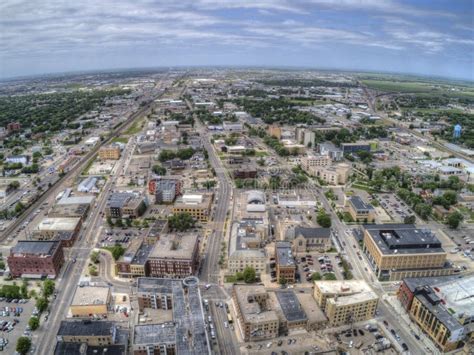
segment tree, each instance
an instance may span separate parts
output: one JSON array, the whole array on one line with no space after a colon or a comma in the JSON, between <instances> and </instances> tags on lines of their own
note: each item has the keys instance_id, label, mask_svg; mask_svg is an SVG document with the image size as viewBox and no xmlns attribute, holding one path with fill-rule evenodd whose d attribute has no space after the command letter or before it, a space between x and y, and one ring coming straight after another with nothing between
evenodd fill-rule
<instances>
[{"instance_id":1,"label":"tree","mask_svg":"<svg viewBox=\"0 0 474 355\"><path fill-rule=\"evenodd\" d=\"M55 285L54 281L50 280L45 280L43 284L43 294L46 298L53 294L53 293L55 289Z\"/></svg>"},{"instance_id":2,"label":"tree","mask_svg":"<svg viewBox=\"0 0 474 355\"><path fill-rule=\"evenodd\" d=\"M165 175L166 173L166 168L162 167L163 166L156 164L158 165L154 165L152 168L153 173L157 174L158 175Z\"/></svg>"},{"instance_id":3,"label":"tree","mask_svg":"<svg viewBox=\"0 0 474 355\"><path fill-rule=\"evenodd\" d=\"M112 249L112 251L111 252L114 259L114 260L118 260L125 252L125 250L120 244L116 244Z\"/></svg>"},{"instance_id":4,"label":"tree","mask_svg":"<svg viewBox=\"0 0 474 355\"><path fill-rule=\"evenodd\" d=\"M317 217L317 222L321 227L326 228L330 228L332 224L331 217L326 213L324 209L321 209L318 214Z\"/></svg>"},{"instance_id":5,"label":"tree","mask_svg":"<svg viewBox=\"0 0 474 355\"><path fill-rule=\"evenodd\" d=\"M22 336L22 337L19 338L17 342L16 351L22 355L26 355L29 351L31 347L31 342L30 338Z\"/></svg>"},{"instance_id":6,"label":"tree","mask_svg":"<svg viewBox=\"0 0 474 355\"><path fill-rule=\"evenodd\" d=\"M334 273L328 273L324 275L323 278L325 280L337 280L337 279Z\"/></svg>"},{"instance_id":7,"label":"tree","mask_svg":"<svg viewBox=\"0 0 474 355\"><path fill-rule=\"evenodd\" d=\"M414 215L409 215L411 216L406 216L404 219L404 223L407 224L414 224L416 221L416 216Z\"/></svg>"},{"instance_id":8,"label":"tree","mask_svg":"<svg viewBox=\"0 0 474 355\"><path fill-rule=\"evenodd\" d=\"M181 212L179 213L174 214L168 218L169 226L170 230L176 230L182 232L183 232L195 226L195 221L194 219L189 213L185 212Z\"/></svg>"},{"instance_id":9,"label":"tree","mask_svg":"<svg viewBox=\"0 0 474 355\"><path fill-rule=\"evenodd\" d=\"M47 309L48 305L48 300L44 297L42 297L37 299L36 306L39 312L41 313Z\"/></svg>"},{"instance_id":10,"label":"tree","mask_svg":"<svg viewBox=\"0 0 474 355\"><path fill-rule=\"evenodd\" d=\"M39 318L35 316L34 316L30 318L28 324L32 331L36 330L39 327L40 323Z\"/></svg>"},{"instance_id":11,"label":"tree","mask_svg":"<svg viewBox=\"0 0 474 355\"><path fill-rule=\"evenodd\" d=\"M22 298L28 298L28 282L27 280L23 280L22 284L20 288L20 291Z\"/></svg>"},{"instance_id":12,"label":"tree","mask_svg":"<svg viewBox=\"0 0 474 355\"><path fill-rule=\"evenodd\" d=\"M15 181L17 180L13 181L8 185L11 189L15 189L15 190L19 188L20 186L20 185L19 181Z\"/></svg>"},{"instance_id":13,"label":"tree","mask_svg":"<svg viewBox=\"0 0 474 355\"><path fill-rule=\"evenodd\" d=\"M100 263L99 262L99 260L100 252L99 251L93 251L90 256L91 261L96 264Z\"/></svg>"},{"instance_id":14,"label":"tree","mask_svg":"<svg viewBox=\"0 0 474 355\"><path fill-rule=\"evenodd\" d=\"M431 215L432 207L429 205L425 203L417 203L414 208L414 210L421 218L426 220Z\"/></svg>"},{"instance_id":15,"label":"tree","mask_svg":"<svg viewBox=\"0 0 474 355\"><path fill-rule=\"evenodd\" d=\"M288 284L287 283L287 279L283 276L279 278L279 284L284 285Z\"/></svg>"},{"instance_id":16,"label":"tree","mask_svg":"<svg viewBox=\"0 0 474 355\"><path fill-rule=\"evenodd\" d=\"M446 220L446 224L451 228L453 229L457 229L464 218L462 214L460 212L456 211L447 216Z\"/></svg>"},{"instance_id":17,"label":"tree","mask_svg":"<svg viewBox=\"0 0 474 355\"><path fill-rule=\"evenodd\" d=\"M316 272L312 274L311 279L312 281L316 281L321 280L322 277L321 276L319 272Z\"/></svg>"},{"instance_id":18,"label":"tree","mask_svg":"<svg viewBox=\"0 0 474 355\"><path fill-rule=\"evenodd\" d=\"M251 283L255 282L256 276L255 268L248 266L244 269L243 274L243 276L245 283Z\"/></svg>"},{"instance_id":19,"label":"tree","mask_svg":"<svg viewBox=\"0 0 474 355\"><path fill-rule=\"evenodd\" d=\"M111 217L112 216L107 216L106 220L108 225L112 227L114 226L114 223Z\"/></svg>"}]
</instances>

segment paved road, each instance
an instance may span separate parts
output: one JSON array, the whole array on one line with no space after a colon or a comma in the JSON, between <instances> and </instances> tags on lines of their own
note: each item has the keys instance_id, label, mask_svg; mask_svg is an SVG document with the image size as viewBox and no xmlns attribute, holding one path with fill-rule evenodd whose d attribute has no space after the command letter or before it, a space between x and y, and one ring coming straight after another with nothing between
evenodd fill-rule
<instances>
[{"instance_id":1,"label":"paved road","mask_svg":"<svg viewBox=\"0 0 474 355\"><path fill-rule=\"evenodd\" d=\"M52 353L52 347L56 342L56 335L58 331L60 323L67 315L68 309L73 297L76 287L82 275L82 271L87 265L88 258L95 245L97 244L100 233L98 233L102 223L101 211L103 211L105 207L109 193L113 189L116 177L108 179L101 193L98 198L96 206L92 210L81 235L82 237L70 251L70 259L77 258L75 263L69 261L57 281L59 293L57 299L51 303L51 315L47 332L41 335L36 354L44 355L48 355ZM115 131L115 136L120 134L125 128L131 125L134 121L147 113L151 106L151 104L138 111L139 114L131 115L132 119L127 120L127 124L121 126L120 130ZM124 163L124 159L119 160L119 171ZM75 170L76 174L82 170Z\"/></svg>"}]
</instances>

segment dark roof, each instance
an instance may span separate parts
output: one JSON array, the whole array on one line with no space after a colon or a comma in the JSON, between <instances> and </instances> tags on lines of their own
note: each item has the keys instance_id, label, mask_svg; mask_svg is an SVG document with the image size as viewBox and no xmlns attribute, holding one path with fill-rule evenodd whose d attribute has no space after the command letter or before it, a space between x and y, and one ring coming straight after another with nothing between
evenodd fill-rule
<instances>
[{"instance_id":1,"label":"dark roof","mask_svg":"<svg viewBox=\"0 0 474 355\"><path fill-rule=\"evenodd\" d=\"M115 326L113 322L107 321L99 321L82 320L78 321L62 321L58 332L58 336L107 336L112 335Z\"/></svg>"},{"instance_id":2,"label":"dark roof","mask_svg":"<svg viewBox=\"0 0 474 355\"><path fill-rule=\"evenodd\" d=\"M295 226L295 238L299 236L300 235L305 238L330 238L331 233L331 229L330 228L308 227L297 226L296 228Z\"/></svg>"},{"instance_id":3,"label":"dark roof","mask_svg":"<svg viewBox=\"0 0 474 355\"><path fill-rule=\"evenodd\" d=\"M283 266L294 266L295 262L291 252L291 244L288 242L283 242L281 241L276 243L276 253L278 265Z\"/></svg>"},{"instance_id":4,"label":"dark roof","mask_svg":"<svg viewBox=\"0 0 474 355\"><path fill-rule=\"evenodd\" d=\"M290 322L299 321L304 321L308 319L298 299L293 291L276 291L275 293L280 304L280 306L286 319Z\"/></svg>"},{"instance_id":5,"label":"dark roof","mask_svg":"<svg viewBox=\"0 0 474 355\"><path fill-rule=\"evenodd\" d=\"M133 193L120 192L116 192L111 194L107 202L108 207L113 208L122 208L129 200L135 196Z\"/></svg>"},{"instance_id":6,"label":"dark roof","mask_svg":"<svg viewBox=\"0 0 474 355\"><path fill-rule=\"evenodd\" d=\"M138 292L144 292L160 294L172 294L172 285L175 280L173 279L158 278L146 277L139 277L137 281L137 288Z\"/></svg>"},{"instance_id":7,"label":"dark roof","mask_svg":"<svg viewBox=\"0 0 474 355\"><path fill-rule=\"evenodd\" d=\"M11 252L15 254L26 254L47 255L53 255L55 251L59 246L59 242L55 241L32 241L22 240L17 242L17 244L12 248Z\"/></svg>"},{"instance_id":8,"label":"dark roof","mask_svg":"<svg viewBox=\"0 0 474 355\"><path fill-rule=\"evenodd\" d=\"M380 225L364 225L365 229L374 241L383 254L396 254L394 253L404 254L417 253L415 254L426 253L440 253L444 252L441 243L431 230L418 228L413 225L405 224L384 224Z\"/></svg>"},{"instance_id":9,"label":"dark roof","mask_svg":"<svg viewBox=\"0 0 474 355\"><path fill-rule=\"evenodd\" d=\"M353 196L348 199L354 208L355 209L359 211L360 210L373 210L374 208L369 204L368 204L364 201L358 196Z\"/></svg>"},{"instance_id":10,"label":"dark roof","mask_svg":"<svg viewBox=\"0 0 474 355\"><path fill-rule=\"evenodd\" d=\"M115 345L93 346L89 346L84 343L72 343L58 342L54 351L54 355L126 355L126 349L125 345ZM85 352L81 352L81 347L87 351Z\"/></svg>"}]
</instances>

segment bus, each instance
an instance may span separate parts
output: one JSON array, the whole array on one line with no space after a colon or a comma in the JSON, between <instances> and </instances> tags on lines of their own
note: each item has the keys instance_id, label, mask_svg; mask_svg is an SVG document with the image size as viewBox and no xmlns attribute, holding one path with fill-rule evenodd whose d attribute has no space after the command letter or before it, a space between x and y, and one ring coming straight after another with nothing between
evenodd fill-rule
<instances>
[{"instance_id":1,"label":"bus","mask_svg":"<svg viewBox=\"0 0 474 355\"><path fill-rule=\"evenodd\" d=\"M227 315L228 323L231 324L233 323L233 319L230 313L227 313Z\"/></svg>"}]
</instances>

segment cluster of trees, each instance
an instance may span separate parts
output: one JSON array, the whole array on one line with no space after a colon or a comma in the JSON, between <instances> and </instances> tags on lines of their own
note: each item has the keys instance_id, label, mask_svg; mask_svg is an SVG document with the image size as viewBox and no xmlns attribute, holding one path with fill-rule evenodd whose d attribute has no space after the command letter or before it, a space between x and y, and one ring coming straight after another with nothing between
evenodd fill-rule
<instances>
[{"instance_id":1,"label":"cluster of trees","mask_svg":"<svg viewBox=\"0 0 474 355\"><path fill-rule=\"evenodd\" d=\"M435 191L437 189L446 189L456 191L458 191L465 187L465 183L460 180L458 176L449 176L448 179L440 179L440 176L437 174L433 176L424 176L423 180L417 184L417 187L421 188L425 190Z\"/></svg>"},{"instance_id":2,"label":"cluster of trees","mask_svg":"<svg viewBox=\"0 0 474 355\"><path fill-rule=\"evenodd\" d=\"M447 209L451 208L449 207L456 204L457 202L457 193L454 191L447 191L442 194L444 195L434 197L432 201L433 205L440 205Z\"/></svg>"},{"instance_id":3,"label":"cluster of trees","mask_svg":"<svg viewBox=\"0 0 474 355\"><path fill-rule=\"evenodd\" d=\"M288 156L290 155L290 151L286 148L283 145L277 138L270 136L266 135L264 138L264 143L273 149L274 149L277 154L281 156Z\"/></svg>"},{"instance_id":4,"label":"cluster of trees","mask_svg":"<svg viewBox=\"0 0 474 355\"><path fill-rule=\"evenodd\" d=\"M243 272L237 272L234 277L235 281L243 281L246 283L254 283L256 280L256 273L254 268L249 266L247 266L244 270Z\"/></svg>"},{"instance_id":5,"label":"cluster of trees","mask_svg":"<svg viewBox=\"0 0 474 355\"><path fill-rule=\"evenodd\" d=\"M158 175L162 175L160 176L166 175L166 168L163 167L163 166L156 164L158 165L153 165L152 168L153 173L154 173Z\"/></svg>"},{"instance_id":6,"label":"cluster of trees","mask_svg":"<svg viewBox=\"0 0 474 355\"><path fill-rule=\"evenodd\" d=\"M130 90L124 90L119 89L113 90L78 91L62 93L21 95L0 97L0 126L4 126L11 121L19 122L25 128L31 128L33 133L51 131L55 132L66 128L68 124L76 119L80 116L102 105L107 98L121 95L128 94Z\"/></svg>"},{"instance_id":7,"label":"cluster of trees","mask_svg":"<svg viewBox=\"0 0 474 355\"><path fill-rule=\"evenodd\" d=\"M431 215L432 211L432 206L429 204L424 202L422 198L417 194L409 190L404 188L397 189L397 195L409 205L421 218L426 220Z\"/></svg>"},{"instance_id":8,"label":"cluster of trees","mask_svg":"<svg viewBox=\"0 0 474 355\"><path fill-rule=\"evenodd\" d=\"M192 115L188 114L186 115L182 113L178 113L169 111L166 111L165 114L168 114L168 119L172 121L179 121L180 124L189 124L193 126L194 126L194 119Z\"/></svg>"},{"instance_id":9,"label":"cluster of trees","mask_svg":"<svg viewBox=\"0 0 474 355\"><path fill-rule=\"evenodd\" d=\"M114 260L118 260L120 257L124 255L125 251L121 244L116 244L110 250L114 259Z\"/></svg>"},{"instance_id":10,"label":"cluster of trees","mask_svg":"<svg viewBox=\"0 0 474 355\"><path fill-rule=\"evenodd\" d=\"M315 144L322 143L326 141L330 141L337 146L339 146L343 143L350 143L355 142L360 139L365 139L384 138L388 137L388 131L382 126L366 126L364 127L360 127L351 132L347 129L343 128L337 131L329 131L325 133L319 132L315 132Z\"/></svg>"},{"instance_id":11,"label":"cluster of trees","mask_svg":"<svg viewBox=\"0 0 474 355\"><path fill-rule=\"evenodd\" d=\"M261 118L265 123L269 124L277 122L284 124L295 124L302 123L311 124L316 122L325 123L325 119L317 116L309 112L301 111L293 107L297 106L297 104L288 99L280 97L279 99L274 98L267 100L258 100L246 98L240 98L235 100L235 103L244 108L244 110L251 114L252 116Z\"/></svg>"},{"instance_id":12,"label":"cluster of trees","mask_svg":"<svg viewBox=\"0 0 474 355\"><path fill-rule=\"evenodd\" d=\"M167 150L166 149L161 151L159 155L159 161L161 162L165 162L171 160L175 158L178 158L182 160L187 160L191 158L194 154L195 152L193 148L189 147L190 148L184 148L177 151Z\"/></svg>"},{"instance_id":13,"label":"cluster of trees","mask_svg":"<svg viewBox=\"0 0 474 355\"><path fill-rule=\"evenodd\" d=\"M328 215L324 209L320 209L317 215L317 219L316 217L317 222L321 227L326 228L330 228L332 224L331 218L329 214Z\"/></svg>"},{"instance_id":14,"label":"cluster of trees","mask_svg":"<svg viewBox=\"0 0 474 355\"><path fill-rule=\"evenodd\" d=\"M176 213L168 217L168 225L170 230L172 231L176 231L183 232L188 230L194 227L196 222L192 216L189 213L185 212L179 212L181 213Z\"/></svg>"}]
</instances>

